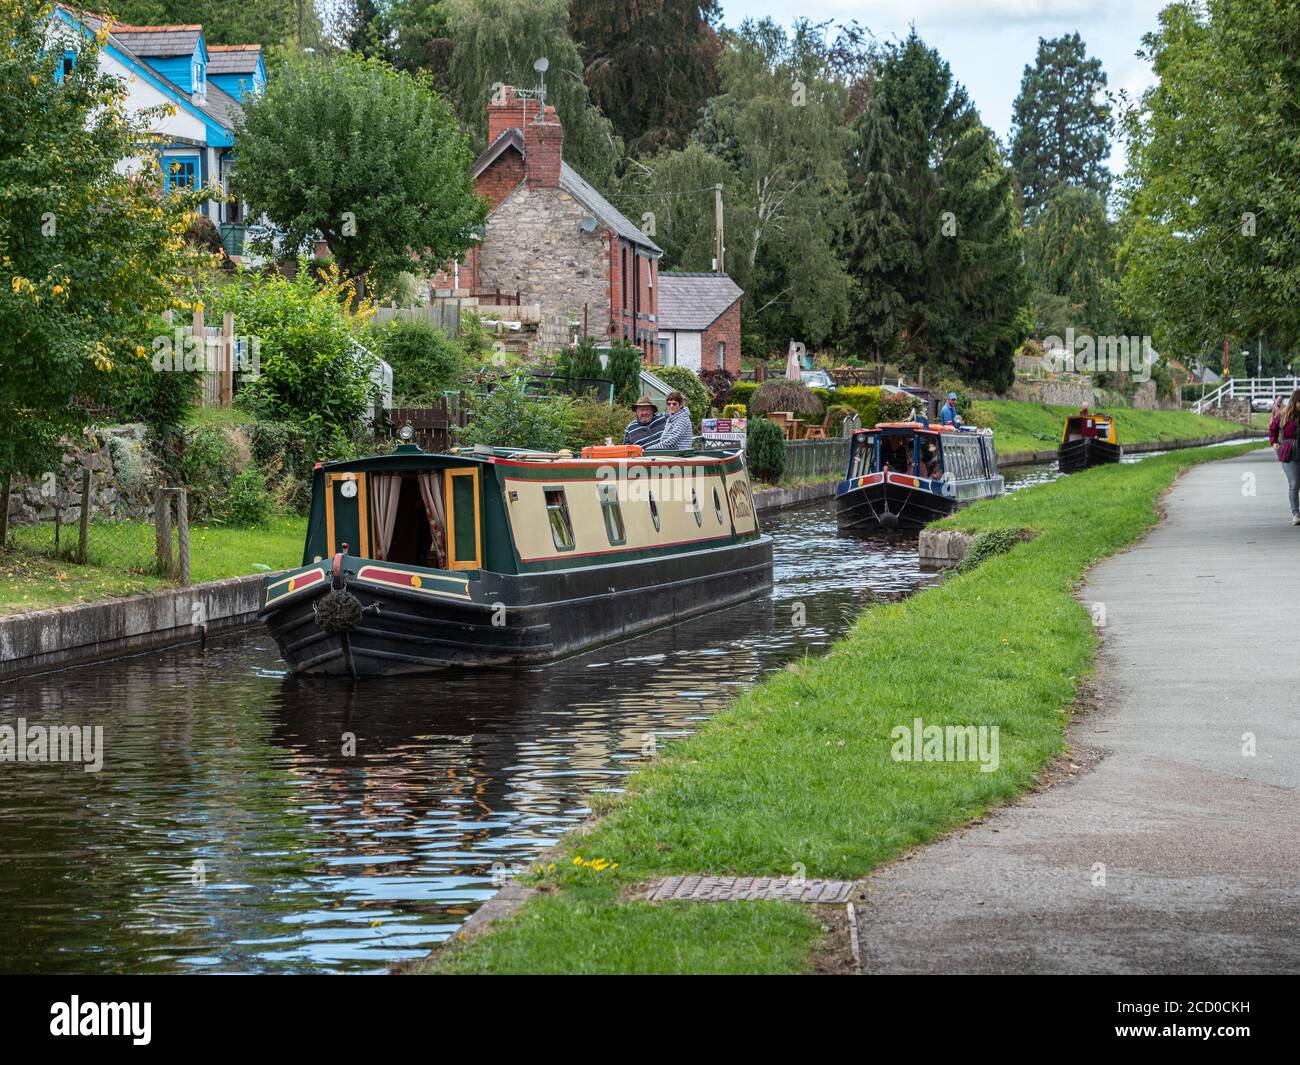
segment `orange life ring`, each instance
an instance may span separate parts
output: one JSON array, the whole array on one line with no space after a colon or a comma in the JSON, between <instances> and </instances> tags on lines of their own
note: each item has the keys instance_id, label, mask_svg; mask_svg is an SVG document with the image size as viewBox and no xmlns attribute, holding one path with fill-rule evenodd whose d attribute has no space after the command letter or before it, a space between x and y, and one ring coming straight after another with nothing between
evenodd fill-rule
<instances>
[{"instance_id":1,"label":"orange life ring","mask_svg":"<svg viewBox=\"0 0 1300 1065\"><path fill-rule=\"evenodd\" d=\"M585 459L596 458L624 458L641 456L644 450L641 446L633 444L626 445L605 445L584 447L581 452L581 457Z\"/></svg>"}]
</instances>

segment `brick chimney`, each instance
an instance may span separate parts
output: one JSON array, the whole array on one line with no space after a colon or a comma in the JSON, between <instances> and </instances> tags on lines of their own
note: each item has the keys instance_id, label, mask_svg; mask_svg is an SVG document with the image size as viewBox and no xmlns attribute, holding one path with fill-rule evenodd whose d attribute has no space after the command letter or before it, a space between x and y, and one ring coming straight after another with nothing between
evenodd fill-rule
<instances>
[{"instance_id":1,"label":"brick chimney","mask_svg":"<svg viewBox=\"0 0 1300 1065\"><path fill-rule=\"evenodd\" d=\"M559 187L563 141L563 129L554 107L548 105L542 113L533 110L524 122L525 158L529 188Z\"/></svg>"},{"instance_id":2,"label":"brick chimney","mask_svg":"<svg viewBox=\"0 0 1300 1065\"><path fill-rule=\"evenodd\" d=\"M499 94L489 98L487 110L488 122L488 145L492 144L502 132L509 128L515 128L522 131L525 125L526 111L530 109L535 116L537 109L536 103L519 97L514 87L507 85L502 87Z\"/></svg>"}]
</instances>

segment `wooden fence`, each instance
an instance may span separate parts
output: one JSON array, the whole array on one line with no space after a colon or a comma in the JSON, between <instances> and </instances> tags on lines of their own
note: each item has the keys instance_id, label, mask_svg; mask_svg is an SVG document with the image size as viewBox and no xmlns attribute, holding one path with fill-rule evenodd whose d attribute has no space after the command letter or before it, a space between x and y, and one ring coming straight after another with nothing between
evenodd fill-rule
<instances>
[{"instance_id":1,"label":"wooden fence","mask_svg":"<svg viewBox=\"0 0 1300 1065\"><path fill-rule=\"evenodd\" d=\"M465 405L456 397L445 397L431 405L424 407L394 407L388 413L388 422L380 430L391 439L396 439L398 431L405 425L410 425L414 433L412 441L428 452L445 452L457 444L452 431L467 424L467 413Z\"/></svg>"}]
</instances>

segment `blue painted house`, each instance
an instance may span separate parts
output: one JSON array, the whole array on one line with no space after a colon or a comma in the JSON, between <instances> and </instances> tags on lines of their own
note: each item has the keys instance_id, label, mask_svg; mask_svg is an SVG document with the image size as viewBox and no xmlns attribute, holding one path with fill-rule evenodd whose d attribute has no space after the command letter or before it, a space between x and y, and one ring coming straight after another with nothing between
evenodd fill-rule
<instances>
[{"instance_id":1,"label":"blue painted house","mask_svg":"<svg viewBox=\"0 0 1300 1065\"><path fill-rule=\"evenodd\" d=\"M153 119L166 183L210 188L213 196L206 201L204 211L218 226L229 253L236 257L242 252L246 206L227 197L235 158L235 132L243 111L240 100L262 93L267 79L260 45L208 46L201 25L132 26L109 21L99 61L101 69L127 83L127 107L134 112L169 104L172 113ZM52 32L95 34L105 27L106 20L72 7L58 5ZM75 50L65 50L65 63L75 62Z\"/></svg>"}]
</instances>

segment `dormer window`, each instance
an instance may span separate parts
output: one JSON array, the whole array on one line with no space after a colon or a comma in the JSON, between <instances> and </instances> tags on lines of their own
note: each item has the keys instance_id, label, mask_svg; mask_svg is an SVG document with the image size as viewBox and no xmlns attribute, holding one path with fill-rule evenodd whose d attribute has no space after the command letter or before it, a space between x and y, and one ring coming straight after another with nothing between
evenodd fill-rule
<instances>
[{"instance_id":1,"label":"dormer window","mask_svg":"<svg viewBox=\"0 0 1300 1065\"><path fill-rule=\"evenodd\" d=\"M63 54L61 61L55 72L55 79L57 83L62 84L66 78L72 74L75 68L76 62L76 52L71 50L66 50Z\"/></svg>"},{"instance_id":2,"label":"dormer window","mask_svg":"<svg viewBox=\"0 0 1300 1065\"><path fill-rule=\"evenodd\" d=\"M205 65L199 57L195 56L192 61L192 92L199 95L206 95Z\"/></svg>"}]
</instances>

